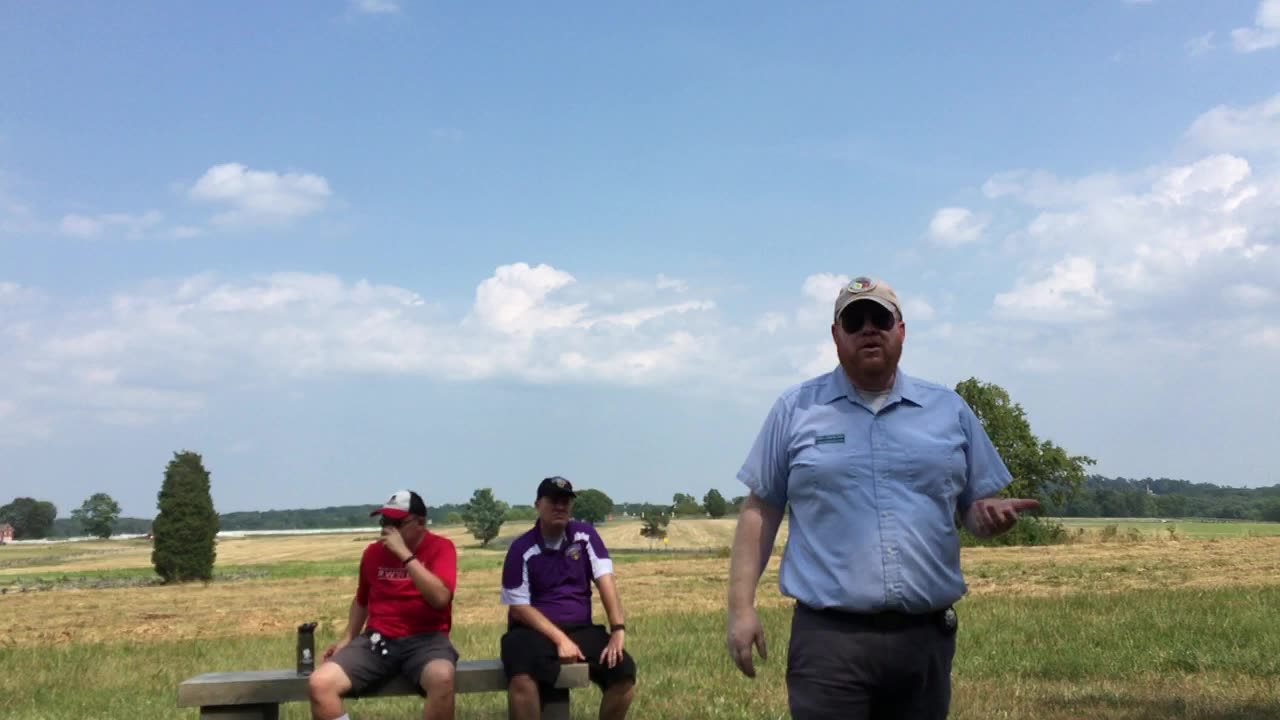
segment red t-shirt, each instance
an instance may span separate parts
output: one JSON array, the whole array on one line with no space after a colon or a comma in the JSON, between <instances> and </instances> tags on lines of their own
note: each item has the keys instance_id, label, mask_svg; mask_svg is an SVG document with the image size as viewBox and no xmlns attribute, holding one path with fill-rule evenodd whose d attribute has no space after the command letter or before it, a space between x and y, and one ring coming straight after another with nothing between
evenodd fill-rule
<instances>
[{"instance_id":1,"label":"red t-shirt","mask_svg":"<svg viewBox=\"0 0 1280 720\"><path fill-rule=\"evenodd\" d=\"M431 632L450 632L452 600L442 611L432 608L415 585L407 567L378 540L366 547L361 560L356 602L368 609L368 627L392 638ZM457 554L455 545L449 539L427 532L414 553L427 570L437 576L452 593L456 591L457 577Z\"/></svg>"}]
</instances>

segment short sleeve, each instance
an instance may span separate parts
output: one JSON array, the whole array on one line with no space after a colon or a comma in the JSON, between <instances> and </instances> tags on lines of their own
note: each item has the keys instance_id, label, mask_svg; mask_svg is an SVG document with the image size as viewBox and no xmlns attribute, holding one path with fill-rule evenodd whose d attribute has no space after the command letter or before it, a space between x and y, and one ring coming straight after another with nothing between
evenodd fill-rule
<instances>
[{"instance_id":1,"label":"short sleeve","mask_svg":"<svg viewBox=\"0 0 1280 720\"><path fill-rule=\"evenodd\" d=\"M597 579L605 575L613 573L613 564L605 545L594 527L588 524L586 528L586 544L593 578Z\"/></svg>"},{"instance_id":2,"label":"short sleeve","mask_svg":"<svg viewBox=\"0 0 1280 720\"><path fill-rule=\"evenodd\" d=\"M769 505L779 509L785 507L787 500L789 468L788 454L791 407L786 395L775 402L764 422L737 476L738 480Z\"/></svg>"},{"instance_id":3,"label":"short sleeve","mask_svg":"<svg viewBox=\"0 0 1280 720\"><path fill-rule=\"evenodd\" d=\"M368 607L371 579L370 575L372 566L371 552L375 545L371 544L364 551L361 558L358 576L358 585L355 599L356 603L362 607Z\"/></svg>"},{"instance_id":4,"label":"short sleeve","mask_svg":"<svg viewBox=\"0 0 1280 720\"><path fill-rule=\"evenodd\" d=\"M966 463L966 481L965 486L959 497L959 510L963 512L976 501L996 495L1013 481L1011 475L980 421L967 403L961 400L961 426L967 440Z\"/></svg>"},{"instance_id":5,"label":"short sleeve","mask_svg":"<svg viewBox=\"0 0 1280 720\"><path fill-rule=\"evenodd\" d=\"M508 549L503 568L502 577L501 602L505 605L529 605L531 601L531 594L528 576L527 556L518 552L519 543L513 543Z\"/></svg>"},{"instance_id":6,"label":"short sleeve","mask_svg":"<svg viewBox=\"0 0 1280 720\"><path fill-rule=\"evenodd\" d=\"M427 569L438 578L447 587L451 594L456 592L457 580L457 550L453 542L446 538L436 536L435 551L429 559Z\"/></svg>"}]
</instances>

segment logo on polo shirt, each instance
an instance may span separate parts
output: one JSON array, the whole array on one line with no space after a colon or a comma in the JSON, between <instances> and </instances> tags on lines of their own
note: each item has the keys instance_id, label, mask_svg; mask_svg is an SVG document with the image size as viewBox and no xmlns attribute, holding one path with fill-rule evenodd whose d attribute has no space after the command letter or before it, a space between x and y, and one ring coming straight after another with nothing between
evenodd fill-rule
<instances>
[{"instance_id":1,"label":"logo on polo shirt","mask_svg":"<svg viewBox=\"0 0 1280 720\"><path fill-rule=\"evenodd\" d=\"M377 580L401 580L410 578L407 568L401 567L378 567Z\"/></svg>"},{"instance_id":2,"label":"logo on polo shirt","mask_svg":"<svg viewBox=\"0 0 1280 720\"><path fill-rule=\"evenodd\" d=\"M566 551L566 555L572 560L576 561L580 559L581 555L581 545L575 542L575 543L569 545Z\"/></svg>"},{"instance_id":3,"label":"logo on polo shirt","mask_svg":"<svg viewBox=\"0 0 1280 720\"><path fill-rule=\"evenodd\" d=\"M815 445L834 444L843 444L845 441L845 435L841 433L839 434L832 434L820 435L815 438Z\"/></svg>"}]
</instances>

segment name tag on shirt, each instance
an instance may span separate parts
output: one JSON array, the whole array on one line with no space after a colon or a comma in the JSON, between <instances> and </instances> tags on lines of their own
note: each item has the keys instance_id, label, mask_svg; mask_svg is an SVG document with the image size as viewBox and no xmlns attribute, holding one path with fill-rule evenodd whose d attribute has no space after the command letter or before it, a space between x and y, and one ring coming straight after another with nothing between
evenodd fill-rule
<instances>
[{"instance_id":1,"label":"name tag on shirt","mask_svg":"<svg viewBox=\"0 0 1280 720\"><path fill-rule=\"evenodd\" d=\"M815 438L815 445L836 444L843 444L845 441L845 434L828 434L826 435L820 435Z\"/></svg>"}]
</instances>

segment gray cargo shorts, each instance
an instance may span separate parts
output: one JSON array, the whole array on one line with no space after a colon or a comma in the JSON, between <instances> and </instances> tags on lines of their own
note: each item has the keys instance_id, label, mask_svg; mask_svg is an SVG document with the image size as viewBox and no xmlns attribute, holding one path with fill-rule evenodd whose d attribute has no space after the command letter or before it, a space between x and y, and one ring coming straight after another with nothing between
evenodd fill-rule
<instances>
[{"instance_id":1,"label":"gray cargo shorts","mask_svg":"<svg viewBox=\"0 0 1280 720\"><path fill-rule=\"evenodd\" d=\"M445 659L456 666L459 655L452 645L447 633L428 633L388 639L376 631L366 631L330 658L341 667L351 682L352 688L344 695L353 696L375 689L399 673L403 675L425 696L421 683L423 670L432 660Z\"/></svg>"}]
</instances>

